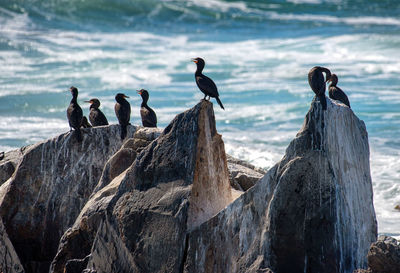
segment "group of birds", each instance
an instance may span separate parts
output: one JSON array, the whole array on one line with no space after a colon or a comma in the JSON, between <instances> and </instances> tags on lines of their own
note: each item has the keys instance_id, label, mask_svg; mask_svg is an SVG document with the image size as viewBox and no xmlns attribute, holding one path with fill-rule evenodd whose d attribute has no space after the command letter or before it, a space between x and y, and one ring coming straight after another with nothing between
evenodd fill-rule
<instances>
[{"instance_id":1,"label":"group of birds","mask_svg":"<svg viewBox=\"0 0 400 273\"><path fill-rule=\"evenodd\" d=\"M340 101L346 105L350 108L350 103L347 96L341 88L337 87L338 79L337 74L332 74L330 70L324 67L316 66L309 71L308 76L309 85L314 92L318 98L322 106L322 109L325 110L327 109L326 97L325 98L326 83L330 81L329 90L329 98ZM323 74L323 73L325 73L325 80Z\"/></svg>"},{"instance_id":2,"label":"group of birds","mask_svg":"<svg viewBox=\"0 0 400 273\"><path fill-rule=\"evenodd\" d=\"M71 87L70 90L72 95L72 99L67 110L67 115L70 127L76 131L76 136L78 141L82 140L80 128L84 127L108 125L107 119L100 109L100 101L96 98L84 102L90 103L90 111L89 118L91 126L83 115L82 110L77 101L78 91L77 87ZM348 98L344 92L337 86L338 78L336 74L332 74L328 68L316 66L309 71L308 77L309 85L316 95L320 102L323 110L327 110L326 96L325 98L326 83L330 81L329 92L329 97L335 100L339 100L350 108L350 104ZM205 62L202 58L198 57L191 60L198 66L195 73L195 81L200 91L204 93L204 100L214 97L221 108L225 109L220 99L217 87L213 80L201 73L205 66ZM127 134L127 127L130 123L131 108L129 102L125 99L130 98L122 93L118 93L115 97L116 103L114 109L121 128L121 138L124 139ZM143 89L136 91L142 96L142 102L140 111L143 127L157 127L157 117L155 112L147 104L149 97L148 91ZM322 74L325 73L325 78Z\"/></svg>"},{"instance_id":3,"label":"group of birds","mask_svg":"<svg viewBox=\"0 0 400 273\"><path fill-rule=\"evenodd\" d=\"M107 119L103 112L99 109L100 105L100 102L96 97L84 102L90 103L89 120L91 124L88 123L87 119L83 116L83 112L77 101L78 93L78 89L73 86L69 88L72 95L72 99L67 109L67 116L70 128L74 130L78 141L82 140L80 128L93 127L107 125L109 124ZM121 138L124 139L127 133L127 127L130 123L131 108L130 103L125 99L129 97L122 93L118 93L115 97L116 103L114 109L121 128ZM157 118L154 110L149 107L147 103L149 98L149 94L147 90L141 89L136 92L142 97L142 101L140 110L143 127L157 127Z\"/></svg>"}]
</instances>

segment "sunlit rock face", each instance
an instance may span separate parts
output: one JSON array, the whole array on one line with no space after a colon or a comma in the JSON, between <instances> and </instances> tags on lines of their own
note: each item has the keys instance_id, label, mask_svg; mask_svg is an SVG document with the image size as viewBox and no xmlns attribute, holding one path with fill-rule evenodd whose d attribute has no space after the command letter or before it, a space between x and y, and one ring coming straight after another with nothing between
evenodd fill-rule
<instances>
[{"instance_id":1,"label":"sunlit rock face","mask_svg":"<svg viewBox=\"0 0 400 273\"><path fill-rule=\"evenodd\" d=\"M60 248L51 268L51 272L63 272L73 259L77 263L87 263L87 269L102 272L178 272L182 270L187 245L186 234L192 229L211 218L241 194L231 188L224 145L220 135L216 131L214 114L211 102L203 101L193 108L177 116L163 132L160 136L138 153L132 165L127 169L116 176L110 176L112 163L126 147L122 147L107 163L98 187L82 211L73 227L65 233L60 243ZM90 242L83 252L81 245L86 246ZM112 179L103 179L108 176Z\"/></svg>"},{"instance_id":2,"label":"sunlit rock face","mask_svg":"<svg viewBox=\"0 0 400 273\"><path fill-rule=\"evenodd\" d=\"M305 119L303 127L289 146L283 159L278 163L255 185L219 214L190 233L187 256L184 267L185 272L256 272L270 268L276 273L287 272L351 272L356 268L366 268L366 257L370 244L376 240L376 222L372 199L372 188L369 165L369 151L367 134L364 123L355 116L351 109L328 100L328 110L323 112L318 102L313 103Z\"/></svg>"}]
</instances>

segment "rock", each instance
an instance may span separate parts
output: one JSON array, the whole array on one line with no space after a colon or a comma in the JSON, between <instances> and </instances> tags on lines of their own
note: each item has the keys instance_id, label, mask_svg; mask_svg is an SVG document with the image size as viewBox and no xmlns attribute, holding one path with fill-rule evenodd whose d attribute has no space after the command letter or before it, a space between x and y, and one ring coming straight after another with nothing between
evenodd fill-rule
<instances>
[{"instance_id":1,"label":"rock","mask_svg":"<svg viewBox=\"0 0 400 273\"><path fill-rule=\"evenodd\" d=\"M1 185L5 182L12 176L14 172L16 167L20 161L27 147L23 147L23 148L16 150L11 151L4 154L4 158L0 160L0 185Z\"/></svg>"},{"instance_id":2,"label":"rock","mask_svg":"<svg viewBox=\"0 0 400 273\"><path fill-rule=\"evenodd\" d=\"M396 204L395 209L400 211L400 204L398 205L397 206Z\"/></svg>"},{"instance_id":3,"label":"rock","mask_svg":"<svg viewBox=\"0 0 400 273\"><path fill-rule=\"evenodd\" d=\"M379 236L378 240L372 244L368 253L368 266L372 273L396 273L400 272L400 246L399 242L395 239L391 237L387 236Z\"/></svg>"},{"instance_id":4,"label":"rock","mask_svg":"<svg viewBox=\"0 0 400 273\"><path fill-rule=\"evenodd\" d=\"M0 272L21 273L25 272L17 254L16 253L12 244L8 236L2 221L0 218L0 258L1 256L0 263Z\"/></svg>"},{"instance_id":5,"label":"rock","mask_svg":"<svg viewBox=\"0 0 400 273\"><path fill-rule=\"evenodd\" d=\"M64 234L58 253L52 264L52 272L63 272L67 260L80 259L91 254L86 270L104 272L179 272L183 264L186 242L185 238L188 231L211 218L230 203L240 194L230 188L224 145L220 136L216 132L214 115L211 102L203 101L193 108L177 116L156 140L152 142L139 153L131 166L108 183L104 183L88 202L71 230ZM92 243L91 248L87 247L85 251L76 252L75 247L88 241ZM133 146L139 141L130 141L122 149Z\"/></svg>"},{"instance_id":6,"label":"rock","mask_svg":"<svg viewBox=\"0 0 400 273\"><path fill-rule=\"evenodd\" d=\"M24 267L27 272L48 272L50 264L56 253L61 236L74 222L99 181L105 163L122 145L119 135L119 126L113 125L105 127L82 129L84 139L81 143L77 143L70 133L63 134L58 137L30 146L25 149L13 176L0 187L0 214L2 218L8 235ZM129 135L133 135L135 127L129 126Z\"/></svg>"},{"instance_id":7,"label":"rock","mask_svg":"<svg viewBox=\"0 0 400 273\"><path fill-rule=\"evenodd\" d=\"M188 248L184 265L184 272L246 272L250 268L269 268L275 272L351 272L356 268L366 268L366 256L370 243L376 240L376 222L372 199L372 188L369 165L369 151L367 134L364 123L355 116L351 109L337 104L328 99L328 109L322 112L318 104L313 103L301 130L289 146L283 159L267 172L261 180L220 213L188 234Z\"/></svg>"},{"instance_id":8,"label":"rock","mask_svg":"<svg viewBox=\"0 0 400 273\"><path fill-rule=\"evenodd\" d=\"M229 176L231 185L235 190L245 191L254 186L256 182L262 178L265 173L265 171L252 165L247 162L234 158L231 156L227 155L227 160L228 164Z\"/></svg>"}]
</instances>

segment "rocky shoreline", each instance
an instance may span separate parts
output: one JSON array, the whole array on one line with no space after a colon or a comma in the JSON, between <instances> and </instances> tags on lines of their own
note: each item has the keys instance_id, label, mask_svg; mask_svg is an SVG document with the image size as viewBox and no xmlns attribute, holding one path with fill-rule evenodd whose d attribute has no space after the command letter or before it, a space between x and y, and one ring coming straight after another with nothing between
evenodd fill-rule
<instances>
[{"instance_id":1,"label":"rocky shoreline","mask_svg":"<svg viewBox=\"0 0 400 273\"><path fill-rule=\"evenodd\" d=\"M83 129L83 141L79 143L68 133L6 154L0 165L0 272L126 272L352 272L363 268L369 272L399 272L390 270L398 265L395 258L400 255L398 243L388 238L376 242L377 228L372 199L368 139L364 123L348 108L328 99L328 110L321 113L319 102L313 102L301 130L290 144L282 160L267 172L248 163L226 155L222 138L216 131L213 108L211 102L203 101L191 109L178 115L164 130L129 126L127 140L121 143L119 126L114 125Z\"/></svg>"}]
</instances>

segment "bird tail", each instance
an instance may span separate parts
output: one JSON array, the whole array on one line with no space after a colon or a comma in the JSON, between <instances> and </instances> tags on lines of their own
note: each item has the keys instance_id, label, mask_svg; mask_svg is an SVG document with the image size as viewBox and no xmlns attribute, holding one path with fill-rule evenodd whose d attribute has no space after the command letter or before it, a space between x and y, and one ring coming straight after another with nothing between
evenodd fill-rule
<instances>
[{"instance_id":1,"label":"bird tail","mask_svg":"<svg viewBox=\"0 0 400 273\"><path fill-rule=\"evenodd\" d=\"M80 128L78 128L74 130L75 132L76 140L79 142L83 141L82 140L82 136Z\"/></svg>"},{"instance_id":2,"label":"bird tail","mask_svg":"<svg viewBox=\"0 0 400 273\"><path fill-rule=\"evenodd\" d=\"M124 139L126 137L127 133L127 125L121 125L121 139Z\"/></svg>"},{"instance_id":3,"label":"bird tail","mask_svg":"<svg viewBox=\"0 0 400 273\"><path fill-rule=\"evenodd\" d=\"M216 97L216 100L218 104L219 104L222 109L224 109L224 107L222 103L219 98L220 97Z\"/></svg>"},{"instance_id":4,"label":"bird tail","mask_svg":"<svg viewBox=\"0 0 400 273\"><path fill-rule=\"evenodd\" d=\"M327 109L327 105L326 98L325 94L318 96L320 102L322 106L322 109L325 110Z\"/></svg>"}]
</instances>

